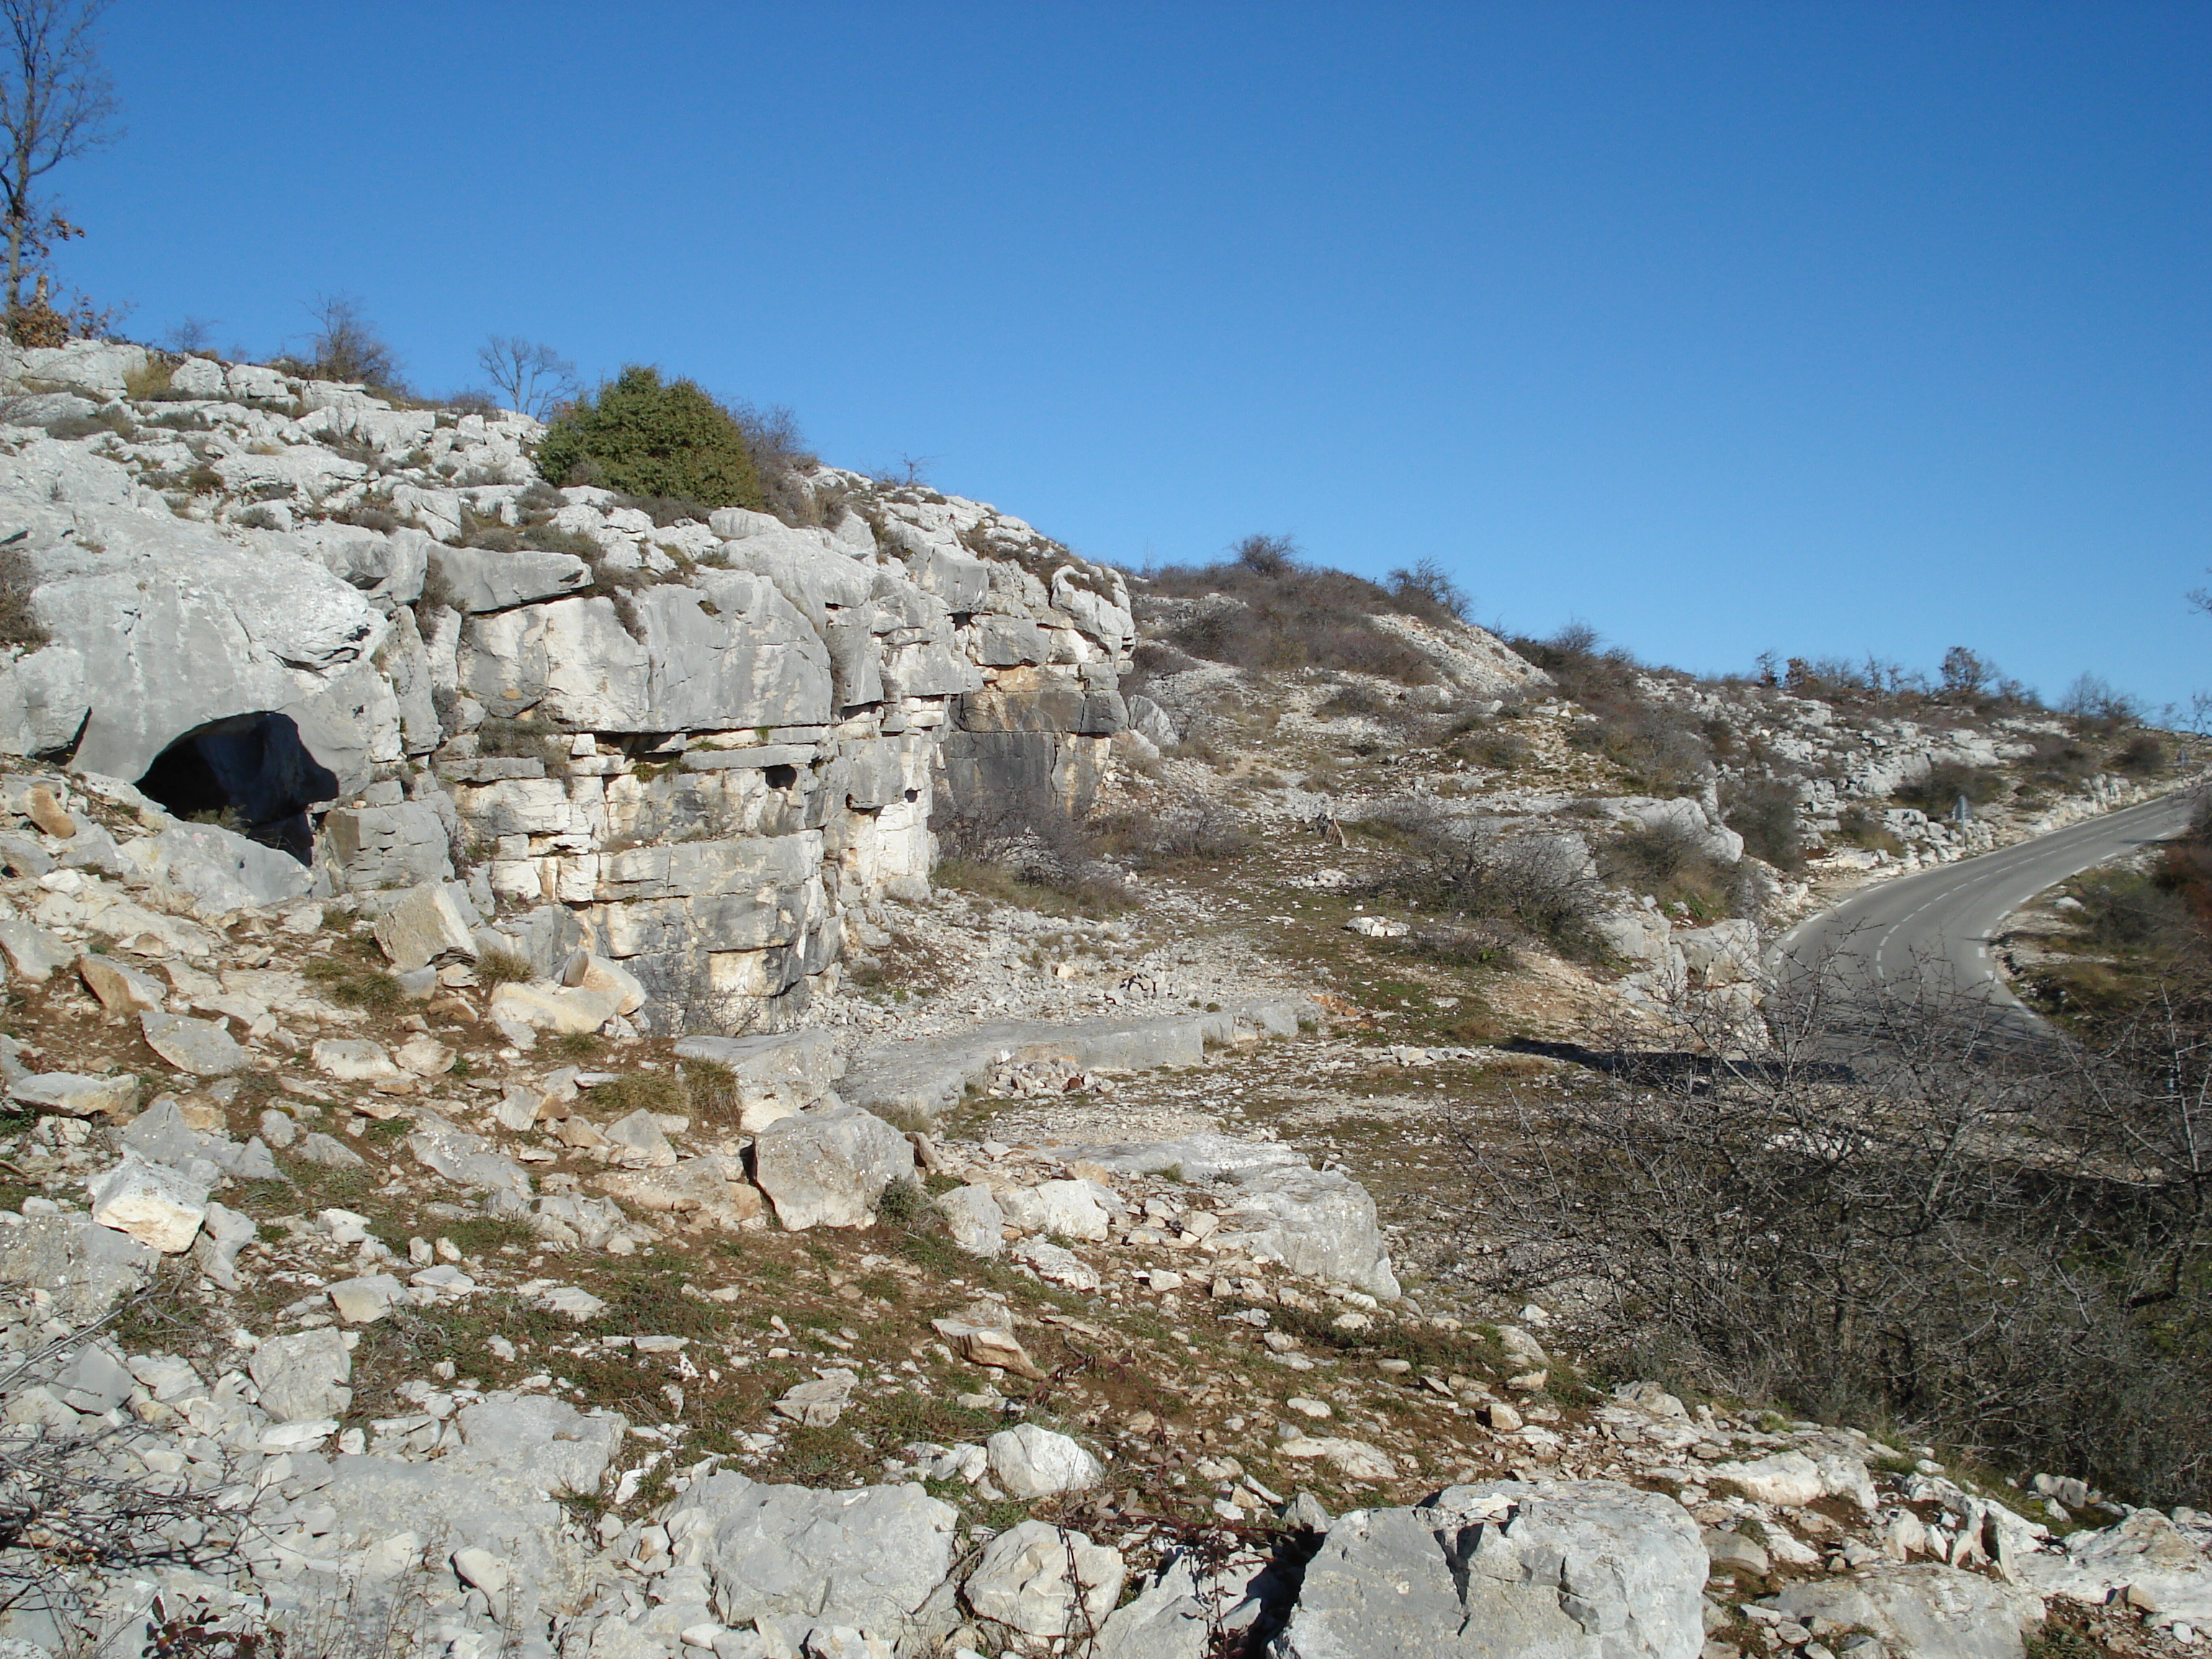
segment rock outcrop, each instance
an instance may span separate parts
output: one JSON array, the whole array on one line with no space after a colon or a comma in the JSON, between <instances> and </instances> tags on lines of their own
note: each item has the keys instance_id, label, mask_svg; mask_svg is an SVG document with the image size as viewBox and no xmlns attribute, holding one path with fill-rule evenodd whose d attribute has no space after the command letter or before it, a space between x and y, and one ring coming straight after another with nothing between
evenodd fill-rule
<instances>
[{"instance_id":1,"label":"rock outcrop","mask_svg":"<svg viewBox=\"0 0 2212 1659\"><path fill-rule=\"evenodd\" d=\"M968 803L1016 792L1076 804L1096 791L1127 714L1116 687L1135 635L1123 580L983 505L823 468L800 479L815 524L735 508L664 526L603 489L548 489L526 459L542 428L526 417L394 410L360 389L192 358L172 367L170 402L134 404L113 396L149 360L141 349L76 344L13 360L22 384L73 388L108 412L88 441L59 441L34 425L0 428L0 536L17 554L30 613L46 641L0 659L0 753L64 754L76 771L131 781L179 811L222 811L319 869L325 890L378 894L465 876L486 918L559 908L586 945L620 963L645 988L639 1030L787 1028L838 969L844 916L927 881L930 811L939 788ZM179 848L177 869L221 894L278 878L264 870L208 870ZM520 545L535 526L570 550Z\"/></svg>"}]
</instances>

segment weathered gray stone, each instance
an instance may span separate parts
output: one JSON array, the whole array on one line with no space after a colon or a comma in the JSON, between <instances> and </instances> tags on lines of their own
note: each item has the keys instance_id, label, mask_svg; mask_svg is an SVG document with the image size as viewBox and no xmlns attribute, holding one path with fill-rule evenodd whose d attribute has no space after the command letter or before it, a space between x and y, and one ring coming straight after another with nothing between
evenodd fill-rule
<instances>
[{"instance_id":1,"label":"weathered gray stone","mask_svg":"<svg viewBox=\"0 0 2212 1659\"><path fill-rule=\"evenodd\" d=\"M1109 1211L1095 1184L1087 1181L1063 1180L1046 1182L1033 1187L1009 1187L997 1192L998 1206L1008 1222L1026 1232L1054 1235L1091 1242L1104 1241L1109 1231Z\"/></svg>"},{"instance_id":2,"label":"weathered gray stone","mask_svg":"<svg viewBox=\"0 0 2212 1659\"><path fill-rule=\"evenodd\" d=\"M475 955L474 933L480 918L465 889L453 882L416 886L385 908L373 924L374 937L395 967L404 972L420 969L446 953Z\"/></svg>"},{"instance_id":3,"label":"weathered gray stone","mask_svg":"<svg viewBox=\"0 0 2212 1659\"><path fill-rule=\"evenodd\" d=\"M1060 1528L1042 1521L1028 1519L993 1537L963 1589L963 1597L975 1615L1027 1636L1049 1638L1073 1638L1098 1627L1115 1607L1127 1575L1119 1551L1094 1544L1085 1534Z\"/></svg>"},{"instance_id":4,"label":"weathered gray stone","mask_svg":"<svg viewBox=\"0 0 2212 1659\"><path fill-rule=\"evenodd\" d=\"M1381 1297L1395 1298L1400 1292L1370 1193L1341 1171L1284 1168L1242 1179L1218 1242L1281 1261L1291 1272L1313 1279L1346 1284Z\"/></svg>"},{"instance_id":5,"label":"weathered gray stone","mask_svg":"<svg viewBox=\"0 0 2212 1659\"><path fill-rule=\"evenodd\" d=\"M390 805L335 809L325 816L320 848L340 889L357 892L413 887L447 881L453 875L447 831L435 811L425 803L407 801Z\"/></svg>"},{"instance_id":6,"label":"weathered gray stone","mask_svg":"<svg viewBox=\"0 0 2212 1659\"><path fill-rule=\"evenodd\" d=\"M250 1058L220 1024L170 1013L149 1012L139 1014L139 1023L146 1042L160 1058L179 1070L204 1077L228 1075L246 1068Z\"/></svg>"},{"instance_id":7,"label":"weathered gray stone","mask_svg":"<svg viewBox=\"0 0 2212 1659\"><path fill-rule=\"evenodd\" d=\"M670 1532L701 1528L717 1613L730 1626L751 1620L791 1618L897 1636L948 1574L957 1511L913 1485L817 1492L791 1486L765 1486L726 1471L697 1481L678 1500L669 1522Z\"/></svg>"},{"instance_id":8,"label":"weathered gray stone","mask_svg":"<svg viewBox=\"0 0 2212 1659\"><path fill-rule=\"evenodd\" d=\"M633 601L640 633L634 638L606 598L573 599L473 618L464 637L462 678L471 693L495 711L536 708L563 727L605 732L721 730L823 723L830 715L828 653L818 637L766 580L746 573L701 570L696 587L664 585L641 591Z\"/></svg>"},{"instance_id":9,"label":"weathered gray stone","mask_svg":"<svg viewBox=\"0 0 2212 1659\"><path fill-rule=\"evenodd\" d=\"M296 1155L306 1162L331 1168L364 1168L367 1161L358 1153L332 1136L319 1132L309 1132L300 1138Z\"/></svg>"},{"instance_id":10,"label":"weathered gray stone","mask_svg":"<svg viewBox=\"0 0 2212 1659\"><path fill-rule=\"evenodd\" d=\"M671 1167L623 1172L602 1177L598 1184L615 1199L647 1211L693 1216L730 1229L745 1226L762 1216L763 1206L760 1193L745 1180L743 1160L726 1155L712 1154L678 1161ZM620 1225L621 1217L617 1212L609 1225ZM540 1200L541 1214L549 1200Z\"/></svg>"},{"instance_id":11,"label":"weathered gray stone","mask_svg":"<svg viewBox=\"0 0 2212 1659\"><path fill-rule=\"evenodd\" d=\"M325 1291L337 1315L348 1324L372 1323L383 1318L406 1296L405 1286L391 1273L361 1275L331 1283Z\"/></svg>"},{"instance_id":12,"label":"weathered gray stone","mask_svg":"<svg viewBox=\"0 0 2212 1659\"><path fill-rule=\"evenodd\" d=\"M914 1179L914 1152L903 1135L869 1113L848 1106L785 1118L758 1132L753 1150L755 1181L775 1206L780 1222L793 1231L818 1225L852 1227L869 1225L884 1190L893 1182Z\"/></svg>"},{"instance_id":13,"label":"weathered gray stone","mask_svg":"<svg viewBox=\"0 0 2212 1659\"><path fill-rule=\"evenodd\" d=\"M407 1462L374 1456L342 1456L331 1460L331 1482L318 1494L337 1517L333 1543L349 1550L374 1546L401 1534L412 1534L416 1551L397 1566L410 1566L424 1547L442 1556L461 1548L484 1549L535 1590L544 1612L577 1613L590 1592L589 1550L573 1537L557 1494L596 1492L624 1427L623 1419L607 1413L586 1414L546 1396L495 1395L455 1415L461 1442L433 1462Z\"/></svg>"},{"instance_id":14,"label":"weathered gray stone","mask_svg":"<svg viewBox=\"0 0 2212 1659\"><path fill-rule=\"evenodd\" d=\"M2112 1527L2068 1534L2063 1551L2004 1552L2000 1557L2031 1589L2091 1605L2103 1605L2118 1595L2160 1621L2185 1620L2201 1629L2212 1628L2212 1562L2185 1534L2155 1510L2142 1509ZM2055 1483L2075 1487L2086 1505L2087 1494L2077 1480Z\"/></svg>"},{"instance_id":15,"label":"weathered gray stone","mask_svg":"<svg viewBox=\"0 0 2212 1659\"><path fill-rule=\"evenodd\" d=\"M167 988L150 975L106 957L87 953L79 957L76 965L80 975L108 1013L121 1015L161 1008L166 1001Z\"/></svg>"},{"instance_id":16,"label":"weathered gray stone","mask_svg":"<svg viewBox=\"0 0 2212 1659\"><path fill-rule=\"evenodd\" d=\"M126 1117L136 1105L140 1082L135 1074L123 1073L96 1077L69 1073L43 1073L23 1078L8 1085L8 1097L18 1105L34 1107L68 1116L82 1117L102 1115L115 1118Z\"/></svg>"},{"instance_id":17,"label":"weathered gray stone","mask_svg":"<svg viewBox=\"0 0 2212 1659\"><path fill-rule=\"evenodd\" d=\"M1848 1577L1817 1579L1787 1587L1769 1603L1801 1622L1818 1617L1870 1632L1896 1652L1921 1659L2023 1659L2025 1634L2040 1625L2045 1613L2041 1598L2032 1591L1939 1564L1885 1565Z\"/></svg>"},{"instance_id":18,"label":"weathered gray stone","mask_svg":"<svg viewBox=\"0 0 2212 1659\"><path fill-rule=\"evenodd\" d=\"M1399 1292L1371 1200L1363 1188L1339 1172L1315 1173L1294 1150L1275 1142L1246 1141L1216 1135L1196 1135L1170 1142L1057 1146L1052 1152L1064 1159L1087 1159L1115 1172L1152 1175L1175 1169L1190 1181L1232 1180L1237 1187L1219 1240L1280 1261L1294 1273L1348 1284L1377 1296L1394 1297Z\"/></svg>"},{"instance_id":19,"label":"weathered gray stone","mask_svg":"<svg viewBox=\"0 0 2212 1659\"><path fill-rule=\"evenodd\" d=\"M32 757L70 747L91 710L84 655L69 646L52 646L21 655L0 668L0 754Z\"/></svg>"},{"instance_id":20,"label":"weathered gray stone","mask_svg":"<svg viewBox=\"0 0 2212 1659\"><path fill-rule=\"evenodd\" d=\"M41 983L56 969L68 966L78 954L75 945L18 916L0 917L0 951L4 951L11 968L19 977Z\"/></svg>"},{"instance_id":21,"label":"weathered gray stone","mask_svg":"<svg viewBox=\"0 0 2212 1659\"><path fill-rule=\"evenodd\" d=\"M105 1341L95 1341L82 1346L57 1375L52 1386L56 1395L73 1410L90 1413L104 1413L122 1403L129 1396L136 1381L122 1361L119 1352Z\"/></svg>"},{"instance_id":22,"label":"weathered gray stone","mask_svg":"<svg viewBox=\"0 0 2212 1659\"><path fill-rule=\"evenodd\" d=\"M1449 1488L1420 1507L1355 1511L1336 1520L1307 1569L1294 1611L1271 1650L1277 1659L1352 1659L1371 1655L1532 1659L1695 1659L1704 1644L1701 1599L1708 1564L1697 1527L1673 1500L1611 1482L1495 1482Z\"/></svg>"},{"instance_id":23,"label":"weathered gray stone","mask_svg":"<svg viewBox=\"0 0 2212 1659\"><path fill-rule=\"evenodd\" d=\"M987 1258L998 1258L1004 1251L1004 1213L988 1187L969 1184L938 1195L933 1203L944 1218L955 1246L972 1255Z\"/></svg>"},{"instance_id":24,"label":"weathered gray stone","mask_svg":"<svg viewBox=\"0 0 2212 1659\"><path fill-rule=\"evenodd\" d=\"M132 843L127 854L147 878L191 895L198 915L210 920L237 910L279 905L306 896L313 884L313 871L295 858L216 825L174 822L150 838Z\"/></svg>"},{"instance_id":25,"label":"weathered gray stone","mask_svg":"<svg viewBox=\"0 0 2212 1659\"><path fill-rule=\"evenodd\" d=\"M117 1298L141 1288L161 1260L161 1254L125 1234L97 1224L88 1214L22 1217L0 1227L0 1283L50 1292L58 1316L76 1324L103 1316Z\"/></svg>"},{"instance_id":26,"label":"weathered gray stone","mask_svg":"<svg viewBox=\"0 0 2212 1659\"><path fill-rule=\"evenodd\" d=\"M1199 1599L1196 1580L1186 1559L1176 1558L1133 1599L1116 1609L1103 1622L1093 1652L1093 1659L1203 1659L1210 1646L1212 1621L1206 1605Z\"/></svg>"},{"instance_id":27,"label":"weathered gray stone","mask_svg":"<svg viewBox=\"0 0 2212 1659\"><path fill-rule=\"evenodd\" d=\"M191 1247L207 1211L207 1186L166 1165L150 1164L133 1153L88 1185L93 1219L163 1254L177 1254Z\"/></svg>"},{"instance_id":28,"label":"weathered gray stone","mask_svg":"<svg viewBox=\"0 0 2212 1659\"><path fill-rule=\"evenodd\" d=\"M1097 1459L1072 1437L1027 1423L993 1434L985 1443L993 1476L1010 1497L1027 1500L1090 1488L1103 1479L1103 1468Z\"/></svg>"},{"instance_id":29,"label":"weathered gray stone","mask_svg":"<svg viewBox=\"0 0 2212 1659\"><path fill-rule=\"evenodd\" d=\"M202 1273L224 1290L238 1290L237 1255L258 1237L258 1224L250 1217L210 1200L193 1251L194 1261ZM264 1146L257 1139L248 1145L259 1150L267 1164L267 1176L255 1178L276 1178L277 1171Z\"/></svg>"},{"instance_id":30,"label":"weathered gray stone","mask_svg":"<svg viewBox=\"0 0 2212 1659\"><path fill-rule=\"evenodd\" d=\"M447 1119L429 1111L419 1111L415 1115L416 1132L407 1137L403 1144L425 1167L457 1185L526 1201L531 1190L528 1176L517 1164L494 1151L483 1137L462 1131Z\"/></svg>"},{"instance_id":31,"label":"weathered gray stone","mask_svg":"<svg viewBox=\"0 0 2212 1659\"><path fill-rule=\"evenodd\" d=\"M640 1109L607 1125L601 1133L609 1143L625 1149L643 1160L648 1168L668 1168L676 1165L677 1153L654 1115L647 1109Z\"/></svg>"},{"instance_id":32,"label":"weathered gray stone","mask_svg":"<svg viewBox=\"0 0 2212 1659\"><path fill-rule=\"evenodd\" d=\"M343 1417L351 1403L350 1354L340 1333L333 1327L264 1338L250 1363L250 1374L258 1389L261 1407L279 1422Z\"/></svg>"},{"instance_id":33,"label":"weathered gray stone","mask_svg":"<svg viewBox=\"0 0 2212 1659\"><path fill-rule=\"evenodd\" d=\"M527 550L507 551L434 545L428 551L428 568L434 588L446 603L465 613L502 611L537 601L556 599L591 585L591 571L584 561L568 554Z\"/></svg>"},{"instance_id":34,"label":"weathered gray stone","mask_svg":"<svg viewBox=\"0 0 2212 1659\"><path fill-rule=\"evenodd\" d=\"M363 1038L318 1039L310 1048L310 1060L318 1071L339 1080L349 1082L372 1082L399 1077L399 1069L382 1045Z\"/></svg>"},{"instance_id":35,"label":"weathered gray stone","mask_svg":"<svg viewBox=\"0 0 2212 1659\"><path fill-rule=\"evenodd\" d=\"M604 993L585 989L508 983L496 988L488 1009L494 1020L505 1020L535 1030L568 1034L583 1034L596 1031L617 1013L617 1000Z\"/></svg>"}]
</instances>

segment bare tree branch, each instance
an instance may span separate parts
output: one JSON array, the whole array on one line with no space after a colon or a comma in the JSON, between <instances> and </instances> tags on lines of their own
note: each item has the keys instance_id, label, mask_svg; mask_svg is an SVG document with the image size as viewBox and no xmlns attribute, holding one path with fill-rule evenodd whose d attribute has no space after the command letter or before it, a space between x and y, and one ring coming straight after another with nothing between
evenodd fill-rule
<instances>
[{"instance_id":1,"label":"bare tree branch","mask_svg":"<svg viewBox=\"0 0 2212 1659\"><path fill-rule=\"evenodd\" d=\"M32 265L43 257L48 241L75 232L39 194L40 182L60 163L112 142L120 133L112 125L119 107L111 82L100 62L95 27L108 0L0 0L0 216L7 237L6 301L11 310L23 304L23 286Z\"/></svg>"}]
</instances>

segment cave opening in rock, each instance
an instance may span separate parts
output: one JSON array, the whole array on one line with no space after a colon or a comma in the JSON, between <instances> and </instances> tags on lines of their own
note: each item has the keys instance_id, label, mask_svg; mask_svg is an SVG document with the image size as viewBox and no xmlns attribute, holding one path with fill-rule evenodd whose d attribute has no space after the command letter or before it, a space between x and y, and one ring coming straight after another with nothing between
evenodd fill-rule
<instances>
[{"instance_id":1,"label":"cave opening in rock","mask_svg":"<svg viewBox=\"0 0 2212 1659\"><path fill-rule=\"evenodd\" d=\"M174 739L137 781L141 791L179 817L221 824L308 863L313 852L309 807L333 800L339 793L338 780L304 746L294 720L282 714L258 712L209 722Z\"/></svg>"}]
</instances>

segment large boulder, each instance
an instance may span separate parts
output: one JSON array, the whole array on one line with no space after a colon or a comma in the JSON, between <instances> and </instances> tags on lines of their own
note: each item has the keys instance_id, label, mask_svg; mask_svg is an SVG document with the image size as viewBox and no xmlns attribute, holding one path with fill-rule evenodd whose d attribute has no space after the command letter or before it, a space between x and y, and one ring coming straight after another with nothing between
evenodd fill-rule
<instances>
[{"instance_id":1,"label":"large boulder","mask_svg":"<svg viewBox=\"0 0 2212 1659\"><path fill-rule=\"evenodd\" d=\"M954 1245L965 1252L990 1260L1004 1253L1003 1212L988 1187L971 1183L938 1195L933 1204L943 1217Z\"/></svg>"},{"instance_id":2,"label":"large boulder","mask_svg":"<svg viewBox=\"0 0 2212 1659\"><path fill-rule=\"evenodd\" d=\"M1105 1477L1102 1464L1072 1437L1026 1423L991 1435L985 1444L992 1474L1009 1496L1024 1501L1082 1490L1097 1485Z\"/></svg>"},{"instance_id":3,"label":"large boulder","mask_svg":"<svg viewBox=\"0 0 2212 1659\"><path fill-rule=\"evenodd\" d=\"M1116 1606L1127 1573L1119 1551L1093 1543L1086 1534L1028 1519L993 1537L962 1592L975 1616L1032 1638L1072 1638L1098 1627Z\"/></svg>"},{"instance_id":4,"label":"large boulder","mask_svg":"<svg viewBox=\"0 0 2212 1659\"><path fill-rule=\"evenodd\" d=\"M1348 1285L1380 1297L1395 1298L1400 1292L1370 1194L1358 1182L1338 1170L1317 1171L1302 1166L1286 1166L1270 1170L1254 1170L1242 1179L1218 1242L1279 1261L1292 1273Z\"/></svg>"},{"instance_id":5,"label":"large boulder","mask_svg":"<svg viewBox=\"0 0 2212 1659\"><path fill-rule=\"evenodd\" d=\"M1921 1659L2024 1659L2026 1633L2039 1626L2045 1613L2041 1598L2033 1591L1936 1563L1881 1565L1848 1577L1812 1580L1786 1588L1769 1603L1802 1623L1818 1618L1870 1632L1896 1652Z\"/></svg>"},{"instance_id":6,"label":"large boulder","mask_svg":"<svg viewBox=\"0 0 2212 1659\"><path fill-rule=\"evenodd\" d=\"M474 934L481 919L465 889L454 882L443 882L413 887L386 905L373 924L374 935L395 967L405 973L418 970L444 953L475 955L477 948Z\"/></svg>"},{"instance_id":7,"label":"large boulder","mask_svg":"<svg viewBox=\"0 0 2212 1659\"><path fill-rule=\"evenodd\" d=\"M1055 1180L1029 1187L1009 1187L997 1193L998 1205L1006 1221L1025 1231L1090 1242L1102 1242L1109 1237L1109 1210L1100 1200L1101 1188L1087 1180Z\"/></svg>"},{"instance_id":8,"label":"large boulder","mask_svg":"<svg viewBox=\"0 0 2212 1659\"><path fill-rule=\"evenodd\" d=\"M726 1471L695 1482L678 1500L668 1522L670 1533L702 1540L717 1613L727 1626L754 1620L797 1621L799 1634L812 1627L842 1626L894 1638L900 1636L950 1570L957 1510L912 1484L830 1491L759 1484Z\"/></svg>"},{"instance_id":9,"label":"large boulder","mask_svg":"<svg viewBox=\"0 0 2212 1659\"><path fill-rule=\"evenodd\" d=\"M1695 1659L1704 1644L1701 1599L1709 1563L1696 1525L1673 1500L1613 1482L1493 1482L1449 1488L1419 1506L1350 1512L1335 1521L1308 1567L1290 1620L1270 1650L1274 1659L1357 1659L1389 1655L1445 1659Z\"/></svg>"},{"instance_id":10,"label":"large boulder","mask_svg":"<svg viewBox=\"0 0 2212 1659\"><path fill-rule=\"evenodd\" d=\"M575 1612L590 1589L590 1553L578 1541L559 1499L568 1493L594 1496L626 1427L622 1418L607 1413L586 1413L549 1396L495 1395L457 1413L459 1443L434 1462L412 1462L370 1455L334 1458L331 1481L319 1495L336 1513L334 1547L369 1551L406 1534L410 1563L427 1548L441 1558L465 1547L487 1550L533 1589L548 1612Z\"/></svg>"},{"instance_id":11,"label":"large boulder","mask_svg":"<svg viewBox=\"0 0 2212 1659\"><path fill-rule=\"evenodd\" d=\"M209 921L239 909L274 906L305 897L313 884L313 872L297 859L217 825L173 822L153 836L126 843L123 854L150 881L183 891L193 898L195 912Z\"/></svg>"},{"instance_id":12,"label":"large boulder","mask_svg":"<svg viewBox=\"0 0 2212 1659\"><path fill-rule=\"evenodd\" d=\"M167 1165L151 1163L133 1153L89 1184L93 1219L164 1254L178 1254L191 1247L208 1212L207 1186Z\"/></svg>"},{"instance_id":13,"label":"large boulder","mask_svg":"<svg viewBox=\"0 0 2212 1659\"><path fill-rule=\"evenodd\" d=\"M438 814L427 803L407 801L390 805L334 809L325 816L321 848L340 887L349 891L373 891L443 882L453 876L448 834Z\"/></svg>"},{"instance_id":14,"label":"large boulder","mask_svg":"<svg viewBox=\"0 0 2212 1659\"><path fill-rule=\"evenodd\" d=\"M796 1231L817 1225L858 1227L870 1224L885 1189L893 1183L914 1179L914 1154L907 1139L886 1122L855 1107L842 1107L784 1118L762 1130L756 1137L753 1152L754 1180L772 1203L784 1228Z\"/></svg>"}]
</instances>

